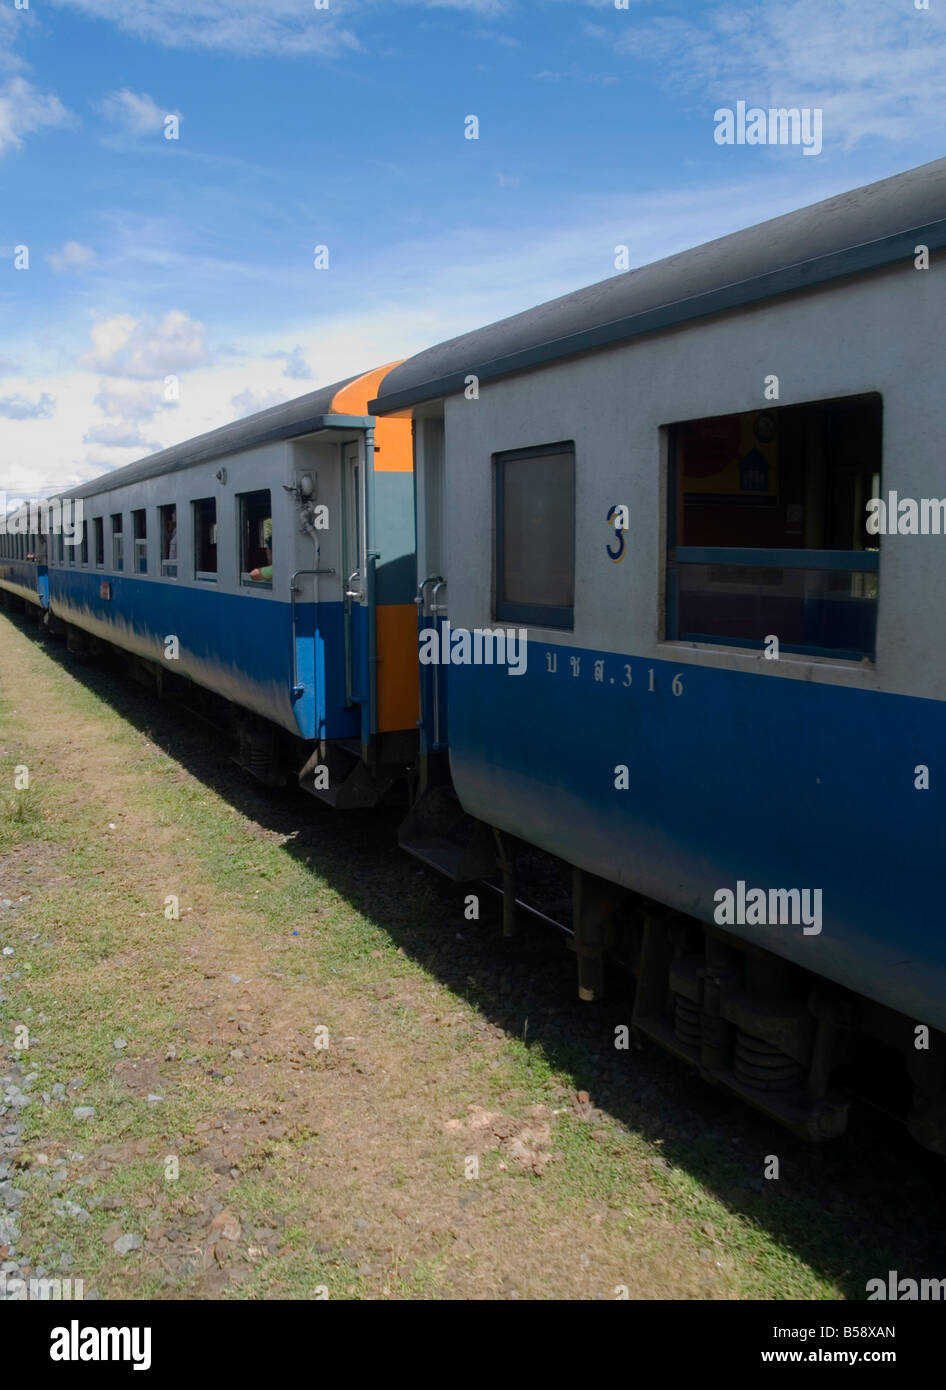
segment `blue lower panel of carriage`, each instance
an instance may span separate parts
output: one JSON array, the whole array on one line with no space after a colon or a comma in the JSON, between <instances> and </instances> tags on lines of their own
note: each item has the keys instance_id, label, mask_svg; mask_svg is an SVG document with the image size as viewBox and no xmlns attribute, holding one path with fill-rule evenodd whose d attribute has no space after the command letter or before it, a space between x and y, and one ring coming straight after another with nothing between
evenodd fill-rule
<instances>
[{"instance_id":1,"label":"blue lower panel of carriage","mask_svg":"<svg viewBox=\"0 0 946 1390\"><path fill-rule=\"evenodd\" d=\"M166 663L168 668L307 739L357 737L360 730L360 710L346 704L344 619L341 603L297 603L295 629L297 697L293 695L290 605L250 593L234 595L216 591L215 586L196 587L157 583L135 577L53 570L50 575L50 607L56 616L140 656L165 664L165 638L174 635L179 641L179 660Z\"/></svg>"},{"instance_id":2,"label":"blue lower panel of carriage","mask_svg":"<svg viewBox=\"0 0 946 1390\"><path fill-rule=\"evenodd\" d=\"M822 931L805 936L801 926L730 926L726 929L925 1023L946 1029L946 938L942 908L946 856L946 705L938 701L854 690L790 678L663 662L531 642L527 673L515 677L499 666L451 666L449 712L452 773L464 807L479 818L531 841L569 862L711 923L720 888L822 889ZM920 764L930 767L930 790L916 787ZM628 790L616 790L616 767L626 764Z\"/></svg>"},{"instance_id":3,"label":"blue lower panel of carriage","mask_svg":"<svg viewBox=\"0 0 946 1390\"><path fill-rule=\"evenodd\" d=\"M36 563L20 560L0 561L0 586L33 604L39 604L44 607L48 605L48 582L45 588L45 599L43 581ZM45 575L44 568L41 575Z\"/></svg>"}]
</instances>

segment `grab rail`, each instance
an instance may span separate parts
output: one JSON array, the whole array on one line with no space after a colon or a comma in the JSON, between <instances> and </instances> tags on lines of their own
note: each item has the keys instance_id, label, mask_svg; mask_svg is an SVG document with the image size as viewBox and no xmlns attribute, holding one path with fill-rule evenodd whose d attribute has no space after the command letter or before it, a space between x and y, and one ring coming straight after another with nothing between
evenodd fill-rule
<instances>
[{"instance_id":1,"label":"grab rail","mask_svg":"<svg viewBox=\"0 0 946 1390\"><path fill-rule=\"evenodd\" d=\"M298 577L305 576L332 575L336 572L334 568L321 568L319 569L301 569L293 572L290 581L291 664L292 684L291 682L292 699L298 699L304 692L305 687L298 683L296 646L296 618L295 595L300 591L295 582Z\"/></svg>"}]
</instances>

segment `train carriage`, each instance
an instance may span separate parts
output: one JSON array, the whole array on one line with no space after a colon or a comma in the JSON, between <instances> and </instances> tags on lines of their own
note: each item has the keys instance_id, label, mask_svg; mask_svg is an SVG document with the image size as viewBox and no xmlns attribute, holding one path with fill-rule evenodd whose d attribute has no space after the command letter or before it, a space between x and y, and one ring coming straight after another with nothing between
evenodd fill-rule
<instances>
[{"instance_id":1,"label":"train carriage","mask_svg":"<svg viewBox=\"0 0 946 1390\"><path fill-rule=\"evenodd\" d=\"M388 367L313 392L194 439L70 490L56 503L83 508L81 530L73 546L62 533L48 537L47 555L32 558L23 538L4 537L10 556L0 558L0 586L47 609L50 622L67 626L76 641L108 642L126 652L161 685L183 678L223 699L236 714L243 763L264 780L281 781L286 757L303 750L302 785L335 806L360 806L374 803L413 758L416 741L417 698L410 423L402 420L378 422L365 412Z\"/></svg>"},{"instance_id":2,"label":"train carriage","mask_svg":"<svg viewBox=\"0 0 946 1390\"><path fill-rule=\"evenodd\" d=\"M946 508L940 409L946 383L941 346L946 306L946 159L646 266L420 353L387 375L370 410L414 415L420 620L452 645L425 685L422 715L423 795L406 827L404 846L458 878L499 865L512 901L516 844L537 845L572 871L579 984L584 998L601 996L606 952L617 938L636 975L633 1025L800 1132L818 1139L843 1129L849 1100L839 1077L872 1087L889 1071L905 1073L911 1130L925 1143L946 1151L946 935L939 929L944 851L946 525L931 529ZM456 634L523 629L529 658L524 672L476 654ZM472 823L467 838L444 832L449 783ZM889 513L885 535L865 524L880 499ZM921 524L898 528L901 498L914 503Z\"/></svg>"}]
</instances>

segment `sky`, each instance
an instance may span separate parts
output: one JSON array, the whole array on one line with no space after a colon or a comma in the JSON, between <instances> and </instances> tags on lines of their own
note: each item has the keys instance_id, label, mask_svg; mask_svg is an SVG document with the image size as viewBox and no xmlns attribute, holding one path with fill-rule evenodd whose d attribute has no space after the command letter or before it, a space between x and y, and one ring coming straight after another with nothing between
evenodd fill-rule
<instances>
[{"instance_id":1,"label":"sky","mask_svg":"<svg viewBox=\"0 0 946 1390\"><path fill-rule=\"evenodd\" d=\"M630 268L943 156L946 107L946 0L653 0L0 0L0 491L34 496L93 477L229 421L421 349L616 273L616 247L625 246ZM810 155L800 145L718 144L716 111L746 106L821 109L821 149Z\"/></svg>"}]
</instances>

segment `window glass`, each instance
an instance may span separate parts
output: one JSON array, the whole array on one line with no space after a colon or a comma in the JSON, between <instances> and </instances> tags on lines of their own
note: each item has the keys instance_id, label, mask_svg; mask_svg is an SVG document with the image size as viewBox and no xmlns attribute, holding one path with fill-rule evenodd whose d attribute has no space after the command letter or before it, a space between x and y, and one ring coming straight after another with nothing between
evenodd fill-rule
<instances>
[{"instance_id":1,"label":"window glass","mask_svg":"<svg viewBox=\"0 0 946 1390\"><path fill-rule=\"evenodd\" d=\"M570 628L573 624L575 549L575 448L570 442L496 455L497 544L496 549L496 616L502 620Z\"/></svg>"},{"instance_id":2,"label":"window glass","mask_svg":"<svg viewBox=\"0 0 946 1390\"><path fill-rule=\"evenodd\" d=\"M134 562L135 572L141 574L147 574L147 529L146 512L143 508L132 512L134 544Z\"/></svg>"},{"instance_id":3,"label":"window glass","mask_svg":"<svg viewBox=\"0 0 946 1390\"><path fill-rule=\"evenodd\" d=\"M112 545L112 568L120 573L123 569L123 517L121 513L111 515Z\"/></svg>"},{"instance_id":4,"label":"window glass","mask_svg":"<svg viewBox=\"0 0 946 1390\"><path fill-rule=\"evenodd\" d=\"M178 549L177 526L177 512L176 505L171 504L159 508L161 551L161 572L164 577L177 578L177 557Z\"/></svg>"},{"instance_id":5,"label":"window glass","mask_svg":"<svg viewBox=\"0 0 946 1390\"><path fill-rule=\"evenodd\" d=\"M217 556L217 524L216 499L200 499L193 503L194 523L195 569L196 578L216 578L218 565Z\"/></svg>"},{"instance_id":6,"label":"window glass","mask_svg":"<svg viewBox=\"0 0 946 1390\"><path fill-rule=\"evenodd\" d=\"M241 581L253 585L271 584L273 571L272 524L270 492L266 490L242 495L238 498L240 510L241 564Z\"/></svg>"},{"instance_id":7,"label":"window glass","mask_svg":"<svg viewBox=\"0 0 946 1390\"><path fill-rule=\"evenodd\" d=\"M667 635L685 640L763 647L774 636L782 650L860 660L874 655L878 582L878 540L867 531L868 501L879 494L882 417L880 396L870 395L689 421L670 427L672 502L668 582Z\"/></svg>"}]
</instances>

